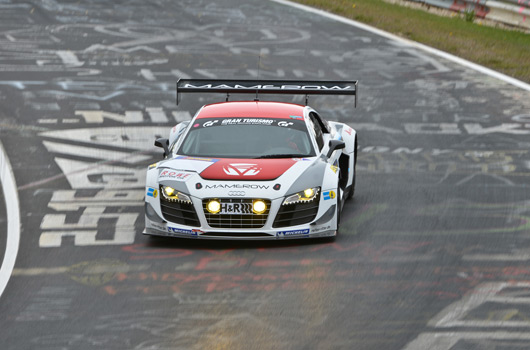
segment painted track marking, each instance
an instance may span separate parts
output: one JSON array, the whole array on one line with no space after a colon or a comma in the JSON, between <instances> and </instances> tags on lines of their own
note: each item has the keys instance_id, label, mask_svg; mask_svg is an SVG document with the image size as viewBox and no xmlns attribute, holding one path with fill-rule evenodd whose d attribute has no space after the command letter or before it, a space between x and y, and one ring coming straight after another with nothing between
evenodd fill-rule
<instances>
[{"instance_id":1,"label":"painted track marking","mask_svg":"<svg viewBox=\"0 0 530 350\"><path fill-rule=\"evenodd\" d=\"M7 232L6 249L0 271L0 298L6 287L14 268L15 263L19 247L20 237L20 210L19 201L15 179L6 153L0 141L0 180L3 190L7 216Z\"/></svg>"},{"instance_id":2,"label":"painted track marking","mask_svg":"<svg viewBox=\"0 0 530 350\"><path fill-rule=\"evenodd\" d=\"M322 10L285 0L269 0L281 4L326 17L331 19L375 34L401 43L410 46L417 48L461 65L487 75L505 82L530 92L530 84L529 84L493 70L453 55L445 52L395 35L359 22L336 15L330 13Z\"/></svg>"}]
</instances>

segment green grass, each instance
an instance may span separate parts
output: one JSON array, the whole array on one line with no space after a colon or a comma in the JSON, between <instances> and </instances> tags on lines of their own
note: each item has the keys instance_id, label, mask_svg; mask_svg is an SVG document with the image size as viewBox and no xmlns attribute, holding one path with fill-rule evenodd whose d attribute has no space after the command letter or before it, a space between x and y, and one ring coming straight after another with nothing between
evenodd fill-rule
<instances>
[{"instance_id":1,"label":"green grass","mask_svg":"<svg viewBox=\"0 0 530 350\"><path fill-rule=\"evenodd\" d=\"M468 15L449 17L441 16L418 9L414 9L385 2L381 0L293 0L296 2L325 10L375 27L447 52L468 60L485 66L526 82L530 82L530 34L517 30L511 30L480 25L480 19L472 18Z\"/></svg>"}]
</instances>

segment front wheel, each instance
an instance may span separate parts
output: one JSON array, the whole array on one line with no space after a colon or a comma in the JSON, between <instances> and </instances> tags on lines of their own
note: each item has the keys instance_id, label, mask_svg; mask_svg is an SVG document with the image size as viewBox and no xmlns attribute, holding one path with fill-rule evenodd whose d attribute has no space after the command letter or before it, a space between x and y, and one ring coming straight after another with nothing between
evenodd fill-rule
<instances>
[{"instance_id":1,"label":"front wheel","mask_svg":"<svg viewBox=\"0 0 530 350\"><path fill-rule=\"evenodd\" d=\"M355 140L354 150L355 152L354 156L353 169L353 173L352 184L345 198L349 200L349 199L353 198L355 191L356 173L357 153L358 146L357 141L357 137Z\"/></svg>"},{"instance_id":2,"label":"front wheel","mask_svg":"<svg viewBox=\"0 0 530 350\"><path fill-rule=\"evenodd\" d=\"M341 187L337 186L337 200L336 211L336 236L338 236L339 232L340 225L341 211L341 195L340 188Z\"/></svg>"}]
</instances>

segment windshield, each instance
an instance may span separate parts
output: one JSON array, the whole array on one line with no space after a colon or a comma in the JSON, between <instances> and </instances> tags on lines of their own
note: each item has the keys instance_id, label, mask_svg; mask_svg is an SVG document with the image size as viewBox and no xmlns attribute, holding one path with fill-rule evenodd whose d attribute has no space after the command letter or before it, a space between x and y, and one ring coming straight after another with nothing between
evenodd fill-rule
<instances>
[{"instance_id":1,"label":"windshield","mask_svg":"<svg viewBox=\"0 0 530 350\"><path fill-rule=\"evenodd\" d=\"M275 158L310 157L315 155L305 122L301 119L246 118L204 118L195 121L177 153L181 155L200 157L235 158Z\"/></svg>"}]
</instances>

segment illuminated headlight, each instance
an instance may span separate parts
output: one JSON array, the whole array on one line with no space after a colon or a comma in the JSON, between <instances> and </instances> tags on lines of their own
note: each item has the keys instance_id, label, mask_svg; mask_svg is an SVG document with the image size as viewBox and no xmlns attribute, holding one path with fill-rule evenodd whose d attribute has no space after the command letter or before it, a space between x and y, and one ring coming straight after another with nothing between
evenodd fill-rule
<instances>
[{"instance_id":1,"label":"illuminated headlight","mask_svg":"<svg viewBox=\"0 0 530 350\"><path fill-rule=\"evenodd\" d=\"M220 201L216 199L213 199L207 202L206 208L211 214L215 214L219 213L221 209L221 205Z\"/></svg>"},{"instance_id":2,"label":"illuminated headlight","mask_svg":"<svg viewBox=\"0 0 530 350\"><path fill-rule=\"evenodd\" d=\"M192 202L189 196L181 192L180 192L169 186L162 186L162 191L161 191L164 198L169 201L176 202L185 202L191 204Z\"/></svg>"},{"instance_id":3,"label":"illuminated headlight","mask_svg":"<svg viewBox=\"0 0 530 350\"><path fill-rule=\"evenodd\" d=\"M265 213L267 209L267 205L266 204L263 200L258 199L258 200L253 201L253 204L252 209L255 214L261 214Z\"/></svg>"},{"instance_id":4,"label":"illuminated headlight","mask_svg":"<svg viewBox=\"0 0 530 350\"><path fill-rule=\"evenodd\" d=\"M285 198L283 205L293 204L300 203L309 202L313 200L318 196L320 189L320 187L316 187L314 188L309 188L303 191L296 193Z\"/></svg>"}]
</instances>

